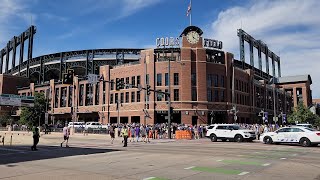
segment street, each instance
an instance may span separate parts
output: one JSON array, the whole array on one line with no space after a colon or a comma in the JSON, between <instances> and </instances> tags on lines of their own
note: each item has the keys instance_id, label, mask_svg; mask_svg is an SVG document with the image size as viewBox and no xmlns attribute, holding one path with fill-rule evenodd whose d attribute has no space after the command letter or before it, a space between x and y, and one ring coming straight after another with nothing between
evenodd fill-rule
<instances>
[{"instance_id":1,"label":"street","mask_svg":"<svg viewBox=\"0 0 320 180\"><path fill-rule=\"evenodd\" d=\"M158 140L151 140L151 143L135 142L129 142L128 147L122 147L121 138L117 138L111 145L109 135L92 135L84 136L79 134L71 137L69 142L70 148L60 147L60 142L62 141L61 134L51 134L41 136L38 151L30 151L31 144L24 143L23 139L32 138L24 135L19 144L0 146L0 179L69 179L181 179L189 180L194 179L283 179L301 179L305 180L310 179L320 179L320 147L314 147L306 148L294 145L266 145L256 141L252 143L218 142L212 143L209 139L191 140L170 140L166 139Z\"/></svg>"}]
</instances>

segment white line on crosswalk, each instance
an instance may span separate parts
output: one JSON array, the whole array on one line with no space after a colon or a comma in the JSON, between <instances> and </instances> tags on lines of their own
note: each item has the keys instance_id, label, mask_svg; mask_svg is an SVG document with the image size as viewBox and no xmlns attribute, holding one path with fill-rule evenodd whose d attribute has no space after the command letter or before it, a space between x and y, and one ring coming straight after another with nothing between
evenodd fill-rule
<instances>
[{"instance_id":1,"label":"white line on crosswalk","mask_svg":"<svg viewBox=\"0 0 320 180\"><path fill-rule=\"evenodd\" d=\"M241 172L241 173L237 175L244 175L250 173L248 172Z\"/></svg>"},{"instance_id":2,"label":"white line on crosswalk","mask_svg":"<svg viewBox=\"0 0 320 180\"><path fill-rule=\"evenodd\" d=\"M194 168L196 166L190 166L192 167L183 168L187 170L190 169Z\"/></svg>"},{"instance_id":3,"label":"white line on crosswalk","mask_svg":"<svg viewBox=\"0 0 320 180\"><path fill-rule=\"evenodd\" d=\"M217 162L220 162L224 160L222 160L217 160Z\"/></svg>"},{"instance_id":4,"label":"white line on crosswalk","mask_svg":"<svg viewBox=\"0 0 320 180\"><path fill-rule=\"evenodd\" d=\"M279 158L282 160L288 159L286 158Z\"/></svg>"},{"instance_id":5,"label":"white line on crosswalk","mask_svg":"<svg viewBox=\"0 0 320 180\"><path fill-rule=\"evenodd\" d=\"M262 164L262 166L269 166L271 164L269 163L265 163L267 164Z\"/></svg>"},{"instance_id":6,"label":"white line on crosswalk","mask_svg":"<svg viewBox=\"0 0 320 180\"><path fill-rule=\"evenodd\" d=\"M149 177L147 178L142 179L144 180L150 180L156 178L154 177Z\"/></svg>"}]
</instances>

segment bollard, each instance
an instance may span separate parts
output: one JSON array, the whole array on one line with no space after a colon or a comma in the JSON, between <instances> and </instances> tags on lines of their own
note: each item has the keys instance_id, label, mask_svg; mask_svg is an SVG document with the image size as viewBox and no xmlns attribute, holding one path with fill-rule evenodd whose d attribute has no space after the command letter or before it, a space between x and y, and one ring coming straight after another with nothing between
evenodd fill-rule
<instances>
[{"instance_id":1,"label":"bollard","mask_svg":"<svg viewBox=\"0 0 320 180\"><path fill-rule=\"evenodd\" d=\"M10 146L12 146L12 133L11 135L10 142Z\"/></svg>"},{"instance_id":2,"label":"bollard","mask_svg":"<svg viewBox=\"0 0 320 180\"><path fill-rule=\"evenodd\" d=\"M2 139L3 146L4 146L4 142L5 136L3 136Z\"/></svg>"}]
</instances>

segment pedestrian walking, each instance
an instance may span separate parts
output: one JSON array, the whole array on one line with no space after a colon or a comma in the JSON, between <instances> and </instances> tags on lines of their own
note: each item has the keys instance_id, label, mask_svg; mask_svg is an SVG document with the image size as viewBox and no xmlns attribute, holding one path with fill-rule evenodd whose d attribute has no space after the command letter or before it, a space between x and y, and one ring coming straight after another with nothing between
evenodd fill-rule
<instances>
[{"instance_id":1,"label":"pedestrian walking","mask_svg":"<svg viewBox=\"0 0 320 180\"><path fill-rule=\"evenodd\" d=\"M130 129L130 133L131 137L130 142L133 141L131 142L135 142L134 139L135 135L135 131L134 126L131 126Z\"/></svg>"},{"instance_id":2,"label":"pedestrian walking","mask_svg":"<svg viewBox=\"0 0 320 180\"><path fill-rule=\"evenodd\" d=\"M111 139L111 143L112 145L115 138L115 127L111 125L109 128L109 131Z\"/></svg>"},{"instance_id":3,"label":"pedestrian walking","mask_svg":"<svg viewBox=\"0 0 320 180\"><path fill-rule=\"evenodd\" d=\"M37 151L38 150L37 147L36 147L39 141L40 134L39 133L39 129L36 127L34 127L33 130L33 146L31 148L32 151Z\"/></svg>"},{"instance_id":4,"label":"pedestrian walking","mask_svg":"<svg viewBox=\"0 0 320 180\"><path fill-rule=\"evenodd\" d=\"M124 139L124 141L123 139L124 143L123 147L127 147L128 134L128 130L126 126L126 124L122 129L121 133Z\"/></svg>"},{"instance_id":5,"label":"pedestrian walking","mask_svg":"<svg viewBox=\"0 0 320 180\"><path fill-rule=\"evenodd\" d=\"M136 126L135 130L135 134L136 136L137 142L139 142L140 130L139 126Z\"/></svg>"},{"instance_id":6,"label":"pedestrian walking","mask_svg":"<svg viewBox=\"0 0 320 180\"><path fill-rule=\"evenodd\" d=\"M62 147L64 142L66 142L66 147L70 147L68 145L69 135L70 137L70 131L68 127L67 128L67 123L63 129L63 133L64 139L60 145Z\"/></svg>"}]
</instances>

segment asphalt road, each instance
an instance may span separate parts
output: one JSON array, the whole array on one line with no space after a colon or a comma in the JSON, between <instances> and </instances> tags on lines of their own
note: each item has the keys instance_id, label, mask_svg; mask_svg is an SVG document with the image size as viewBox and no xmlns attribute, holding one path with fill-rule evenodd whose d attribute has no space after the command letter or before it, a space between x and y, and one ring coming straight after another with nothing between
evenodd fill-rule
<instances>
[{"instance_id":1,"label":"asphalt road","mask_svg":"<svg viewBox=\"0 0 320 180\"><path fill-rule=\"evenodd\" d=\"M32 145L23 144L12 146L0 146L0 179L43 179L126 179L193 179L197 180L214 179L253 179L251 180L262 179L297 179L301 180L316 179L320 180L320 147L312 147L306 148L293 145L266 145L258 142L248 143L222 142L211 143L209 139L172 141L173 140L157 140L150 143L144 143L140 142L130 143L127 148L122 147L121 139L117 139L112 145L107 136L89 136L83 137L79 136L70 138L70 148L60 147L61 136L47 135L42 137L37 151L31 151L30 146Z\"/></svg>"}]
</instances>

